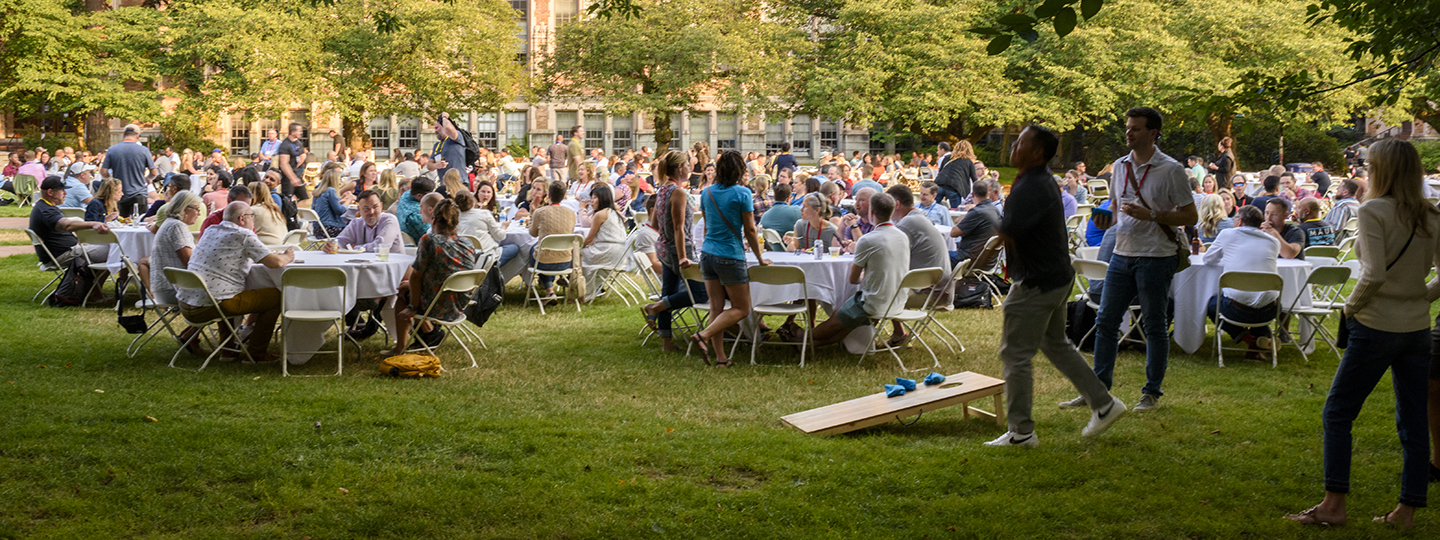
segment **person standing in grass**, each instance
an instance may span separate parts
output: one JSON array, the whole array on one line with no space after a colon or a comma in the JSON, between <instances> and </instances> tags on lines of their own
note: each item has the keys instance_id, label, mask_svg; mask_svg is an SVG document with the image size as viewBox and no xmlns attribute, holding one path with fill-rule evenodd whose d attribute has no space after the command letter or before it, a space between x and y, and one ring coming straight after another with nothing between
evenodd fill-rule
<instances>
[{"instance_id":1,"label":"person standing in grass","mask_svg":"<svg viewBox=\"0 0 1440 540\"><path fill-rule=\"evenodd\" d=\"M764 252L758 235L753 212L753 193L741 183L745 174L744 160L735 150L725 150L714 165L715 182L702 191L701 200L704 215L711 218L705 220L706 228L700 263L708 298L711 299L712 313L708 327L694 334L695 345L707 359L715 357L715 367L730 367L731 361L727 358L723 340L725 331L748 317L751 305L748 271L744 248L748 244L762 266L769 265L770 261L762 257Z\"/></svg>"},{"instance_id":2,"label":"person standing in grass","mask_svg":"<svg viewBox=\"0 0 1440 540\"><path fill-rule=\"evenodd\" d=\"M656 192L653 221L660 235L657 251L662 264L660 300L641 307L647 325L662 338L662 350L668 352L678 350L674 342L671 326L673 314L692 305L692 295L695 302L709 301L704 283L682 279L681 269L690 266L697 255L690 233L693 226L693 210L688 201L687 185L691 169L686 153L671 150L655 162L655 177L659 186Z\"/></svg>"},{"instance_id":3,"label":"person standing in grass","mask_svg":"<svg viewBox=\"0 0 1440 540\"><path fill-rule=\"evenodd\" d=\"M1003 340L999 353L1004 365L1007 433L985 444L989 446L1038 446L1038 440L1031 415L1033 399L1033 373L1031 361L1039 348L1091 406L1092 418L1081 433L1090 438L1104 432L1127 411L1126 404L1112 395L1065 335L1066 308L1074 272L1070 265L1060 191L1046 165L1055 155L1059 142L1058 136L1047 128L1034 124L1023 131L1012 148L1010 160L1020 173L1013 185L1009 201L1010 209L1001 220L1000 233L1009 254L1009 270L1015 282L1004 304Z\"/></svg>"},{"instance_id":4,"label":"person standing in grass","mask_svg":"<svg viewBox=\"0 0 1440 540\"><path fill-rule=\"evenodd\" d=\"M1161 134L1162 118L1157 110L1147 107L1136 107L1126 111L1126 142L1131 152L1116 161L1109 191L1120 204L1112 219L1102 216L1094 219L1099 228L1118 227L1114 255L1110 261L1096 322L1094 369L1107 388L1112 386L1122 318L1138 294L1141 311L1140 323L1146 338L1146 382L1134 410L1138 412L1155 409L1162 394L1161 387L1167 367L1170 342L1167 319L1171 283L1178 264L1177 253L1182 226L1191 226L1198 222L1198 215L1184 166L1154 146ZM1083 395L1061 404L1061 408L1076 408L1088 404ZM1008 216L1015 210L1012 203L1003 215Z\"/></svg>"},{"instance_id":5,"label":"person standing in grass","mask_svg":"<svg viewBox=\"0 0 1440 540\"><path fill-rule=\"evenodd\" d=\"M1324 433L1324 500L1313 508L1285 517L1304 524L1340 525L1346 521L1346 500L1350 487L1352 426L1364 403L1386 371L1390 371L1395 396L1396 424L1403 457L1399 503L1394 510L1373 520L1404 529L1413 526L1415 509L1427 506L1428 453L1426 428L1427 373L1435 373L1430 364L1430 303L1440 298L1440 279L1425 281L1432 267L1440 266L1440 210L1427 202L1422 193L1423 171L1417 150L1408 142L1388 138L1372 146L1371 186L1359 211L1359 234L1356 249L1362 263L1358 280L1345 304L1350 343L1338 367L1322 413Z\"/></svg>"}]
</instances>

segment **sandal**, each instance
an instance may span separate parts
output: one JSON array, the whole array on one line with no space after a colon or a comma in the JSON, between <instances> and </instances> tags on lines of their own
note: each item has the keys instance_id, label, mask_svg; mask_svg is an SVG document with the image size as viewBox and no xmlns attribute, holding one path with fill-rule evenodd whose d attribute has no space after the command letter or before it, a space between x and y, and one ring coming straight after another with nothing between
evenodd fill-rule
<instances>
[{"instance_id":1,"label":"sandal","mask_svg":"<svg viewBox=\"0 0 1440 540\"><path fill-rule=\"evenodd\" d=\"M729 368L733 366L733 362L727 359L726 361L722 362L715 362L712 367L719 368Z\"/></svg>"},{"instance_id":2,"label":"sandal","mask_svg":"<svg viewBox=\"0 0 1440 540\"><path fill-rule=\"evenodd\" d=\"M913 339L913 334L908 332L897 338L893 336L887 341L887 345L892 348L897 348L906 344Z\"/></svg>"},{"instance_id":3,"label":"sandal","mask_svg":"<svg viewBox=\"0 0 1440 540\"><path fill-rule=\"evenodd\" d=\"M1375 517L1371 520L1374 522L1386 525L1398 530L1405 530L1410 528L1390 519L1395 511L1393 510L1384 515Z\"/></svg>"},{"instance_id":4,"label":"sandal","mask_svg":"<svg viewBox=\"0 0 1440 540\"><path fill-rule=\"evenodd\" d=\"M700 337L698 333L690 334L690 339L692 343L700 352L706 365L713 365L712 354L706 341L705 338Z\"/></svg>"},{"instance_id":5,"label":"sandal","mask_svg":"<svg viewBox=\"0 0 1440 540\"><path fill-rule=\"evenodd\" d=\"M1317 517L1318 505L1297 514L1289 514L1284 517L1289 520L1306 525L1339 526L1344 525L1345 521L1332 522L1323 520Z\"/></svg>"}]
</instances>

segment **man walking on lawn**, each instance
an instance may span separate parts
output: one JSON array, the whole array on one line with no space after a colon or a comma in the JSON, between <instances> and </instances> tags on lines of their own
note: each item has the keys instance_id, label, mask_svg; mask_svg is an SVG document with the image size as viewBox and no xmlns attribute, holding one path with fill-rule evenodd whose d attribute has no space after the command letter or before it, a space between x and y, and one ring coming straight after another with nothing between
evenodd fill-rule
<instances>
[{"instance_id":1,"label":"man walking on lawn","mask_svg":"<svg viewBox=\"0 0 1440 540\"><path fill-rule=\"evenodd\" d=\"M1091 422L1082 430L1082 436L1091 437L1101 434L1127 412L1126 405L1111 394L1065 335L1066 308L1074 273L1070 264L1060 191L1046 164L1055 156L1060 141L1054 132L1040 125L1032 125L1023 131L1013 146L1010 160L1020 173L1013 185L1008 203L1011 211L1004 213L999 232L1009 255L1009 270L1015 281L1004 303L1003 341L999 353L1004 364L1006 411L1009 432L985 444L989 446L1038 446L1038 440L1031 417L1033 398L1033 370L1031 362L1038 348L1075 387L1092 410Z\"/></svg>"}]
</instances>

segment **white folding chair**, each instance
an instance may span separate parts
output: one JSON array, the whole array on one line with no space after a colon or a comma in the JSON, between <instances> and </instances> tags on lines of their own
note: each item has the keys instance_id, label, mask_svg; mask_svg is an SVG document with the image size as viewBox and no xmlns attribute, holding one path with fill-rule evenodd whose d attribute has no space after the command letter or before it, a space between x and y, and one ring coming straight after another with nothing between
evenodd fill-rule
<instances>
[{"instance_id":1,"label":"white folding chair","mask_svg":"<svg viewBox=\"0 0 1440 540\"><path fill-rule=\"evenodd\" d=\"M687 328L693 334L703 330L708 324L708 317L713 308L711 302L697 302L694 295L694 291L687 284L686 291L691 300L691 305L681 312L688 312L694 321L694 327L682 326L682 328ZM681 270L682 280L704 283L703 275L698 264L694 264ZM728 355L732 358L741 340L727 337L724 339L734 339ZM687 340L686 354L688 357L693 347L693 340ZM732 305L727 298L722 309L727 309Z\"/></svg>"},{"instance_id":2,"label":"white folding chair","mask_svg":"<svg viewBox=\"0 0 1440 540\"><path fill-rule=\"evenodd\" d=\"M1099 261L1078 258L1071 261L1072 267L1076 270L1077 278L1077 284L1081 292L1077 295L1077 299L1085 301L1087 306L1098 313L1100 306L1097 299L1092 298L1089 292L1093 281L1104 281L1108 270L1108 263ZM1131 323L1131 330L1126 332L1120 341L1141 344L1145 344L1144 338L1134 338L1130 337L1134 328L1140 326L1141 307L1137 304L1133 304L1128 307ZM1073 344L1078 352L1083 343L1095 332L1097 327L1093 325L1078 342Z\"/></svg>"},{"instance_id":3,"label":"white folding chair","mask_svg":"<svg viewBox=\"0 0 1440 540\"><path fill-rule=\"evenodd\" d=\"M446 333L447 337L453 335L472 363L471 367L479 367L466 342L467 338L476 341L482 348L486 348L478 333L465 324L467 320L462 310L455 320L446 320L435 317L433 311L441 296L447 293L453 293L469 295L484 282L488 271L483 269L458 272L448 277L442 285L440 292L436 294L423 314L416 314L413 318L409 333L405 338L407 343L417 338L422 322L428 322L451 330ZM417 339L422 347L409 349L405 352L416 352L423 350L429 355L438 357L431 346L422 339Z\"/></svg>"},{"instance_id":4,"label":"white folding chair","mask_svg":"<svg viewBox=\"0 0 1440 540\"><path fill-rule=\"evenodd\" d=\"M306 231L297 229L295 230L288 231L283 241L283 245L304 246L306 245L308 240Z\"/></svg>"},{"instance_id":5,"label":"white folding chair","mask_svg":"<svg viewBox=\"0 0 1440 540\"><path fill-rule=\"evenodd\" d=\"M1336 257L1337 261L1342 261L1348 258L1352 254L1357 238L1354 236L1350 236L1338 242L1337 247L1340 251Z\"/></svg>"},{"instance_id":6,"label":"white folding chair","mask_svg":"<svg viewBox=\"0 0 1440 540\"><path fill-rule=\"evenodd\" d=\"M1076 249L1075 256L1080 259L1089 260L1098 260L1098 257L1100 249L1098 246L1085 246Z\"/></svg>"},{"instance_id":7,"label":"white folding chair","mask_svg":"<svg viewBox=\"0 0 1440 540\"><path fill-rule=\"evenodd\" d=\"M1347 222L1343 224L1340 230L1336 232L1337 241L1342 242L1347 239L1355 237L1358 233L1358 229L1359 225L1358 218L1350 218Z\"/></svg>"},{"instance_id":8,"label":"white folding chair","mask_svg":"<svg viewBox=\"0 0 1440 540\"><path fill-rule=\"evenodd\" d=\"M1108 198L1108 194L1109 182L1098 179L1092 179L1087 182L1087 187L1089 192L1089 196L1094 202L1097 205Z\"/></svg>"},{"instance_id":9,"label":"white folding chair","mask_svg":"<svg viewBox=\"0 0 1440 540\"><path fill-rule=\"evenodd\" d=\"M896 351L901 345L891 345L885 341L885 325L892 321L899 321L901 325L909 330L914 340L919 341L931 355L934 362L933 370L941 367L938 358L925 341L920 333L915 330L913 325L924 320L927 315L925 311L906 309L900 309L897 313L871 318L871 325L874 330L871 342L861 357L858 365L862 365L866 357L872 352L887 351L896 359L903 371L915 371L907 368ZM903 295L908 295L911 290L929 288L939 283L943 276L943 268L923 268L909 271L904 277L891 299L885 306L903 305Z\"/></svg>"},{"instance_id":10,"label":"white folding chair","mask_svg":"<svg viewBox=\"0 0 1440 540\"><path fill-rule=\"evenodd\" d=\"M1317 245L1306 247L1303 252L1307 260L1314 258L1322 258L1334 260L1338 262L1341 251L1340 247L1334 246Z\"/></svg>"},{"instance_id":11,"label":"white folding chair","mask_svg":"<svg viewBox=\"0 0 1440 540\"><path fill-rule=\"evenodd\" d=\"M965 351L963 344L958 336L936 318L935 314L941 307L940 300L944 298L943 290L937 286L927 297L923 310L926 314L925 318L918 326L916 330L917 334L923 333L927 329L939 339L953 353ZM960 283L969 272L974 260L967 259L956 265L952 272L950 283L952 289L958 288ZM943 330L946 334L941 334L936 328ZM950 344L953 339L954 345Z\"/></svg>"},{"instance_id":12,"label":"white folding chair","mask_svg":"<svg viewBox=\"0 0 1440 540\"><path fill-rule=\"evenodd\" d=\"M1095 205L1087 203L1077 204L1077 215L1082 216L1082 218L1089 216Z\"/></svg>"},{"instance_id":13,"label":"white folding chair","mask_svg":"<svg viewBox=\"0 0 1440 540\"><path fill-rule=\"evenodd\" d=\"M306 228L311 232L307 239L313 247L318 244L331 239L328 232L325 228L318 215L312 208L302 208L297 208L297 214L298 218L306 221ZM319 235L312 234L314 230L319 230Z\"/></svg>"},{"instance_id":14,"label":"white folding chair","mask_svg":"<svg viewBox=\"0 0 1440 540\"><path fill-rule=\"evenodd\" d=\"M1003 304L1004 296L999 293L1000 285L1003 280L1002 274L1003 270L1003 259L1004 255L1003 244L999 236L995 235L988 239L979 255L975 259L971 267L970 274L985 281L989 287L995 305Z\"/></svg>"},{"instance_id":15,"label":"white folding chair","mask_svg":"<svg viewBox=\"0 0 1440 540\"><path fill-rule=\"evenodd\" d=\"M114 233L109 231L102 233L92 229L82 229L74 232L81 246L103 245L119 247L118 239ZM98 280L101 275L109 272L106 266L107 260L95 261L90 259L88 250L82 249L81 253L92 273L97 278L93 290L103 290L104 283ZM82 302L82 308L87 306L91 291L87 291L85 298ZM117 295L123 295L123 291L117 291ZM123 301L123 297L116 300ZM122 259L124 258L122 249Z\"/></svg>"},{"instance_id":16,"label":"white folding chair","mask_svg":"<svg viewBox=\"0 0 1440 540\"><path fill-rule=\"evenodd\" d=\"M64 217L76 219L83 219L86 212L86 208L68 207L63 207L59 209Z\"/></svg>"},{"instance_id":17,"label":"white folding chair","mask_svg":"<svg viewBox=\"0 0 1440 540\"><path fill-rule=\"evenodd\" d=\"M761 228L762 238L766 245L767 249L774 251L785 251L785 246L784 239L780 233L772 229Z\"/></svg>"},{"instance_id":18,"label":"white folding chair","mask_svg":"<svg viewBox=\"0 0 1440 540\"><path fill-rule=\"evenodd\" d=\"M1298 294L1287 311L1310 325L1313 329L1309 342L1304 345L1297 342L1292 342L1300 351L1304 360L1309 361L1305 352L1305 348L1313 343L1316 335L1320 336L1322 341L1328 344L1337 357L1341 356L1335 344L1335 338L1323 324L1330 316L1345 307L1342 292L1351 275L1351 268L1344 266L1322 266L1312 270L1306 282L1310 291L1310 307L1300 307L1299 304L1303 297Z\"/></svg>"},{"instance_id":19,"label":"white folding chair","mask_svg":"<svg viewBox=\"0 0 1440 540\"><path fill-rule=\"evenodd\" d=\"M582 237L577 234L559 234L547 236L541 239L535 249L535 255L532 259L529 278L526 285L527 291L525 306L532 300L539 306L541 314L545 314L544 301L560 298L554 295L542 297L537 287L540 275L557 277L556 283L558 287L558 277L567 276L572 272L574 268L568 268L561 270L542 270L538 268L541 251L562 251L569 257L582 241ZM576 297L575 301L577 312L581 312L580 298L583 294Z\"/></svg>"},{"instance_id":20,"label":"white folding chair","mask_svg":"<svg viewBox=\"0 0 1440 540\"><path fill-rule=\"evenodd\" d=\"M626 240L624 254L611 265L584 265L582 256L582 272L593 272L594 277L600 281L596 288L596 294L587 303L593 303L601 297L613 292L623 300L629 308L632 304L632 300L621 280L625 278L628 265L632 260L630 254L634 252L633 238Z\"/></svg>"},{"instance_id":21,"label":"white folding chair","mask_svg":"<svg viewBox=\"0 0 1440 540\"><path fill-rule=\"evenodd\" d=\"M42 239L31 229L27 228L23 230L29 238L33 246L41 250L46 255L37 262L38 269L43 272L51 272L53 275L52 279L38 290L32 298L32 302L40 298L41 294L43 293L63 278L65 269L55 262L57 260L44 243ZM47 264L46 259L50 260Z\"/></svg>"},{"instance_id":22,"label":"white folding chair","mask_svg":"<svg viewBox=\"0 0 1440 540\"><path fill-rule=\"evenodd\" d=\"M405 232L401 231L401 236L404 247L414 247L417 245L416 240L409 235Z\"/></svg>"},{"instance_id":23,"label":"white folding chair","mask_svg":"<svg viewBox=\"0 0 1440 540\"><path fill-rule=\"evenodd\" d=\"M1072 252L1080 247L1084 246L1083 226L1085 222L1085 216L1077 213L1067 218L1065 224L1070 248Z\"/></svg>"},{"instance_id":24,"label":"white folding chair","mask_svg":"<svg viewBox=\"0 0 1440 540\"><path fill-rule=\"evenodd\" d=\"M334 351L315 350L311 351L294 351L303 354L324 354L333 353L337 355L337 376L343 373L343 342L348 339L354 344L357 352L357 362L360 358L360 344L352 339L345 330L345 311L339 307L332 309L298 309L291 306L291 296L287 293L290 288L310 290L333 290L337 295L335 306L343 306L347 277L343 270L336 268L305 268L295 267L286 269L281 276L282 303L280 324L282 347L281 363L283 376L288 376L289 330L292 321L313 322L322 322L329 321L337 331L337 345Z\"/></svg>"},{"instance_id":25,"label":"white folding chair","mask_svg":"<svg viewBox=\"0 0 1440 540\"><path fill-rule=\"evenodd\" d=\"M215 345L214 349L197 370L202 371L214 357L222 351L227 344L233 342L240 353L252 362L254 361L245 347L241 346L238 332L232 323L229 316L223 313L203 277L194 272L177 268L167 268L163 271L167 280L178 289L189 289L203 291L209 304L216 307L216 316L204 321L194 322L187 318L181 317L189 327L198 329L174 354L168 367L173 367L181 351L186 350L190 342L203 335L206 328L213 325L223 325L228 331L228 336Z\"/></svg>"},{"instance_id":26,"label":"white folding chair","mask_svg":"<svg viewBox=\"0 0 1440 540\"><path fill-rule=\"evenodd\" d=\"M645 286L641 291L648 302L655 302L660 299L660 279L655 275L647 254L639 252L635 252L630 255L634 260L638 271ZM643 347L654 332L649 330L650 325L646 323L641 326L639 334L643 336L641 346Z\"/></svg>"},{"instance_id":27,"label":"white folding chair","mask_svg":"<svg viewBox=\"0 0 1440 540\"><path fill-rule=\"evenodd\" d=\"M1279 310L1278 299L1276 313L1269 320L1257 323L1243 323L1228 319L1220 312L1219 304L1226 288L1247 292L1276 292L1277 300L1283 291L1284 281L1278 274L1265 272L1251 272L1232 271L1221 274L1219 292L1216 296L1216 315L1215 348L1220 367L1224 367L1223 350L1248 351L1250 349L1237 347L1225 348L1223 342L1224 332L1220 325L1227 324L1248 329L1273 326L1278 322ZM1271 347L1272 359L1272 367L1278 367L1278 352L1277 341L1278 333L1272 329Z\"/></svg>"},{"instance_id":28,"label":"white folding chair","mask_svg":"<svg viewBox=\"0 0 1440 540\"><path fill-rule=\"evenodd\" d=\"M750 363L755 364L756 351L760 345L801 345L799 366L804 368L806 351L813 355L813 344L812 335L815 322L810 318L808 306L810 301L805 273L800 267L781 265L757 266L748 267L749 280L753 283L778 286L798 284L803 292L800 301L780 304L761 304L753 305L751 311L754 316L754 325L752 331L752 347ZM798 342L761 342L761 328L764 316L781 316L803 318L804 323L802 339Z\"/></svg>"}]
</instances>

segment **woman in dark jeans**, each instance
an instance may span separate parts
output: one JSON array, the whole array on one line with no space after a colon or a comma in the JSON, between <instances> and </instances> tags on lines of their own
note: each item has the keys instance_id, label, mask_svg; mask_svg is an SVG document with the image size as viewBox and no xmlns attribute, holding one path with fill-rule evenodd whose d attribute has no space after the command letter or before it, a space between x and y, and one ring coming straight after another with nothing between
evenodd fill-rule
<instances>
[{"instance_id":1,"label":"woman in dark jeans","mask_svg":"<svg viewBox=\"0 0 1440 540\"><path fill-rule=\"evenodd\" d=\"M1349 491L1353 423L1366 399L1386 372L1390 370L1396 406L1396 422L1403 458L1399 503L1395 509L1374 520L1404 529L1413 526L1415 509L1426 505L1429 464L1426 414L1427 374L1434 375L1430 351L1430 303L1440 297L1440 280L1425 282L1431 267L1440 266L1440 211L1425 199L1422 192L1423 171L1417 151L1409 142L1389 138L1372 146L1371 188L1359 210L1359 235L1355 252L1360 253L1361 269L1356 286L1345 304L1350 343L1338 368L1323 410L1325 497L1319 505L1286 518L1306 524L1343 524L1346 520L1346 497Z\"/></svg>"},{"instance_id":2,"label":"woman in dark jeans","mask_svg":"<svg viewBox=\"0 0 1440 540\"><path fill-rule=\"evenodd\" d=\"M682 279L681 268L689 267L697 259L693 239L689 237L693 221L693 210L690 206L686 186L691 170L686 153L671 150L656 161L654 176L659 185L654 196L656 200L654 221L660 234L657 251L662 267L660 300L642 307L642 313L648 326L662 338L662 351L678 351L674 342L671 326L673 315L676 311L692 305L691 295L696 303L708 301L704 283Z\"/></svg>"},{"instance_id":3,"label":"woman in dark jeans","mask_svg":"<svg viewBox=\"0 0 1440 540\"><path fill-rule=\"evenodd\" d=\"M752 191L741 183L745 174L745 162L735 150L725 150L714 165L714 182L701 192L701 204L705 217L705 235L700 263L708 298L712 300L708 327L692 335L696 346L708 361L713 355L716 367L728 367L732 364L726 356L723 340L725 331L748 317L750 310L750 293L747 261L744 253L745 243L758 258L764 252L755 225ZM759 265L770 265L769 259L759 258ZM730 307L724 307L728 298Z\"/></svg>"}]
</instances>

